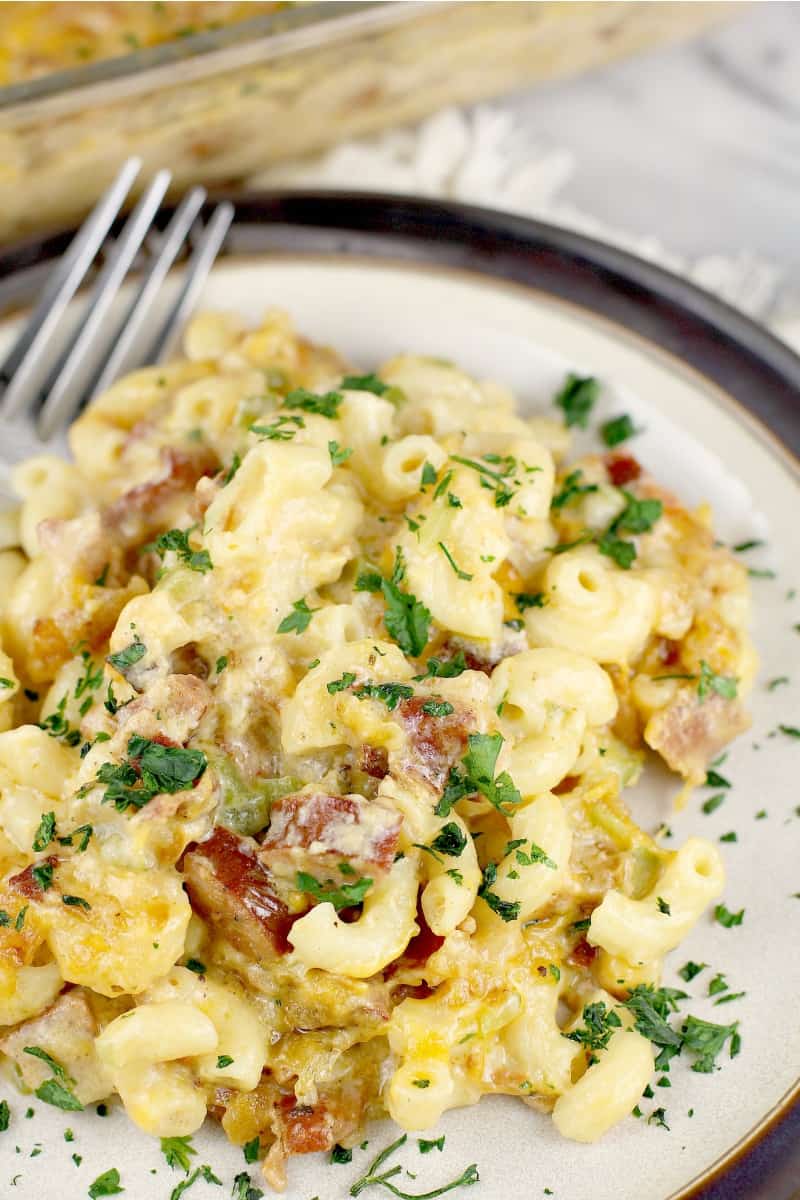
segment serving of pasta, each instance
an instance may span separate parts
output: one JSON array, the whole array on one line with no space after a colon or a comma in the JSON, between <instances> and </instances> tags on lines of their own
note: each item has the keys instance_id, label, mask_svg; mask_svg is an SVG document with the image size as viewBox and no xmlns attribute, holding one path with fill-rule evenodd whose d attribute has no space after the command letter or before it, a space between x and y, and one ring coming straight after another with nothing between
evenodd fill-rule
<instances>
[{"instance_id":1,"label":"serving of pasta","mask_svg":"<svg viewBox=\"0 0 800 1200\"><path fill-rule=\"evenodd\" d=\"M475 380L446 360L400 354L369 375L298 336L285 315L271 311L256 330L227 315L200 315L187 327L184 358L124 377L82 414L70 431L71 462L45 454L14 469L19 508L0 515L0 1051L21 1089L69 1112L117 1097L139 1129L162 1138L187 1138L211 1115L279 1190L291 1155L354 1147L368 1118L387 1114L405 1131L431 1130L445 1111L499 1092L549 1114L563 1137L592 1143L633 1110L654 1074L683 1052L700 1072L739 1046L737 1027L672 1017L677 992L662 986L662 962L722 894L725 873L717 846L694 836L678 847L638 826L621 796L653 754L692 788L724 745L749 725L743 702L755 672L746 570L715 539L706 507L690 512L628 453L632 424L624 414L602 426L605 450L567 461L571 428L588 426L598 382L570 374L544 415L523 418L503 386Z\"/></svg>"}]
</instances>

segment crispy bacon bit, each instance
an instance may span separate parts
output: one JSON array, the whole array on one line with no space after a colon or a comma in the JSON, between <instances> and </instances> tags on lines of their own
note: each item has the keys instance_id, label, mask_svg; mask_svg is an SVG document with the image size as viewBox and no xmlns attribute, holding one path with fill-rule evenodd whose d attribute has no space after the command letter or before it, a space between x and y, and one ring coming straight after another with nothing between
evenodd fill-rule
<instances>
[{"instance_id":1,"label":"crispy bacon bit","mask_svg":"<svg viewBox=\"0 0 800 1200\"><path fill-rule=\"evenodd\" d=\"M81 1103L88 1104L107 1097L112 1091L111 1081L95 1055L94 1042L98 1030L96 1019L84 988L76 987L64 993L45 1011L4 1034L0 1044L0 1051L11 1059L26 1088L33 1090L52 1074L51 1069L39 1059L25 1052L25 1047L36 1046L53 1055L74 1080L73 1091Z\"/></svg>"},{"instance_id":2,"label":"crispy bacon bit","mask_svg":"<svg viewBox=\"0 0 800 1200\"><path fill-rule=\"evenodd\" d=\"M331 1149L335 1142L332 1137L332 1117L320 1103L316 1107L298 1104L294 1096L285 1096L279 1103L281 1136L287 1154L304 1154Z\"/></svg>"},{"instance_id":3,"label":"crispy bacon bit","mask_svg":"<svg viewBox=\"0 0 800 1200\"><path fill-rule=\"evenodd\" d=\"M211 701L211 694L206 684L193 675L175 674L156 680L146 691L119 710L120 725L125 727L125 738L134 732L153 740L168 739L164 745L185 745L197 728Z\"/></svg>"},{"instance_id":4,"label":"crispy bacon bit","mask_svg":"<svg viewBox=\"0 0 800 1200\"><path fill-rule=\"evenodd\" d=\"M398 813L376 802L370 802L357 795L339 796L318 792L294 794L284 797L273 804L270 827L258 856L275 874L293 878L298 869L322 878L345 878L340 869L343 862L358 875L370 875L388 871L394 861L402 818Z\"/></svg>"},{"instance_id":5,"label":"crispy bacon bit","mask_svg":"<svg viewBox=\"0 0 800 1200\"><path fill-rule=\"evenodd\" d=\"M581 939L573 948L567 959L571 964L585 968L591 966L598 952L596 947L590 945L586 939Z\"/></svg>"},{"instance_id":6,"label":"crispy bacon bit","mask_svg":"<svg viewBox=\"0 0 800 1200\"><path fill-rule=\"evenodd\" d=\"M216 828L210 837L186 853L183 860L184 879L193 907L237 947L256 958L273 957L288 951L287 935L292 925L292 919L286 906L277 895L271 874L257 857L258 844L249 838L235 836L223 828Z\"/></svg>"},{"instance_id":7,"label":"crispy bacon bit","mask_svg":"<svg viewBox=\"0 0 800 1200\"><path fill-rule=\"evenodd\" d=\"M705 777L707 765L725 745L749 727L750 720L739 700L727 700L717 695L710 696L702 704L694 689L682 689L668 706L654 714L648 722L644 732L645 741L661 756L670 768L683 776L691 784L701 783Z\"/></svg>"},{"instance_id":8,"label":"crispy bacon bit","mask_svg":"<svg viewBox=\"0 0 800 1200\"><path fill-rule=\"evenodd\" d=\"M680 655L680 647L679 643L669 639L661 638L657 650L659 660L664 666L669 667L673 666L679 661Z\"/></svg>"},{"instance_id":9,"label":"crispy bacon bit","mask_svg":"<svg viewBox=\"0 0 800 1200\"><path fill-rule=\"evenodd\" d=\"M364 744L361 749L358 761L358 768L372 778L382 779L388 774L388 755L385 747L375 747Z\"/></svg>"},{"instance_id":10,"label":"crispy bacon bit","mask_svg":"<svg viewBox=\"0 0 800 1200\"><path fill-rule=\"evenodd\" d=\"M444 944L444 937L436 934L432 931L425 918L421 905L418 899L416 921L420 930L409 942L400 958L387 969L385 973L387 977L405 966L415 966L423 963Z\"/></svg>"},{"instance_id":11,"label":"crispy bacon bit","mask_svg":"<svg viewBox=\"0 0 800 1200\"><path fill-rule=\"evenodd\" d=\"M161 449L162 474L155 479L148 480L128 490L104 511L104 521L124 545L133 546L145 540L168 523L167 510L173 500L193 490L198 480L215 472L219 465L216 457L206 446L199 446L190 451L173 447L165 447Z\"/></svg>"},{"instance_id":12,"label":"crispy bacon bit","mask_svg":"<svg viewBox=\"0 0 800 1200\"><path fill-rule=\"evenodd\" d=\"M433 716L422 711L427 699L423 696L415 696L401 702L398 708L398 714L407 731L411 750L406 764L410 770L414 770L436 789L442 788L450 768L465 754L470 723L465 709L456 709L452 714L442 717Z\"/></svg>"},{"instance_id":13,"label":"crispy bacon bit","mask_svg":"<svg viewBox=\"0 0 800 1200\"><path fill-rule=\"evenodd\" d=\"M553 793L559 795L569 793L579 782L579 776L567 775L556 785L552 789Z\"/></svg>"},{"instance_id":14,"label":"crispy bacon bit","mask_svg":"<svg viewBox=\"0 0 800 1200\"><path fill-rule=\"evenodd\" d=\"M32 864L16 875L11 877L8 882L19 894L30 900L41 899L43 895L42 889L33 874L35 867L40 867L46 863L54 869L58 866L59 859L55 856L49 856L48 858L37 863Z\"/></svg>"},{"instance_id":15,"label":"crispy bacon bit","mask_svg":"<svg viewBox=\"0 0 800 1200\"><path fill-rule=\"evenodd\" d=\"M616 487L621 487L639 478L642 470L641 466L633 456L624 453L612 454L605 455L605 463L610 482Z\"/></svg>"}]
</instances>

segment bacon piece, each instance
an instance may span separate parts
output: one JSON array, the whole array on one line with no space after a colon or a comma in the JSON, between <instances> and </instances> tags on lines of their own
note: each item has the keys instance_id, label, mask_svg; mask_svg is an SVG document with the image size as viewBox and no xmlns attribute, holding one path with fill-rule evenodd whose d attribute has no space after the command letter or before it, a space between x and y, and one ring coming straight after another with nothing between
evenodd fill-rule
<instances>
[{"instance_id":1,"label":"bacon piece","mask_svg":"<svg viewBox=\"0 0 800 1200\"><path fill-rule=\"evenodd\" d=\"M298 869L321 879L352 879L350 872L342 873L339 865L344 863L358 875L373 876L390 870L396 850L402 818L399 813L377 802L366 800L357 795L340 796L317 792L287 795L272 806L270 827L258 856L277 875L293 878Z\"/></svg>"},{"instance_id":2,"label":"bacon piece","mask_svg":"<svg viewBox=\"0 0 800 1200\"><path fill-rule=\"evenodd\" d=\"M43 866L45 863L56 869L59 859L55 856L51 856L46 859L30 865L18 874L11 877L8 881L10 887L29 900L41 900L44 894L43 890L33 874L34 868Z\"/></svg>"},{"instance_id":3,"label":"bacon piece","mask_svg":"<svg viewBox=\"0 0 800 1200\"><path fill-rule=\"evenodd\" d=\"M24 1085L32 1091L52 1075L51 1069L38 1058L25 1053L25 1047L35 1046L52 1055L74 1080L73 1092L84 1105L106 1098L112 1091L111 1080L95 1055L94 1040L98 1031L95 1017L84 989L79 987L66 991L44 1012L18 1026L0 1040L0 1050L13 1061Z\"/></svg>"},{"instance_id":4,"label":"bacon piece","mask_svg":"<svg viewBox=\"0 0 800 1200\"><path fill-rule=\"evenodd\" d=\"M589 944L585 939L581 939L573 948L568 957L568 961L573 964L584 968L589 967L594 960L597 954L597 948Z\"/></svg>"},{"instance_id":5,"label":"bacon piece","mask_svg":"<svg viewBox=\"0 0 800 1200\"><path fill-rule=\"evenodd\" d=\"M364 1075L348 1078L334 1094L321 1092L318 1101L313 1105L298 1103L294 1095L282 1097L275 1108L272 1124L275 1140L263 1164L262 1170L268 1183L278 1190L283 1190L286 1180L285 1165L289 1156L330 1150L338 1143L352 1140L362 1127L369 1101L377 1084L371 1070Z\"/></svg>"},{"instance_id":6,"label":"bacon piece","mask_svg":"<svg viewBox=\"0 0 800 1200\"><path fill-rule=\"evenodd\" d=\"M361 747L357 767L372 778L383 779L388 773L388 755L385 747L376 747L365 745Z\"/></svg>"},{"instance_id":7,"label":"bacon piece","mask_svg":"<svg viewBox=\"0 0 800 1200\"><path fill-rule=\"evenodd\" d=\"M103 511L104 521L118 540L128 547L137 545L169 523L168 511L174 500L193 490L198 480L215 472L220 464L209 447L199 446L190 451L173 447L164 447L161 451L162 473L157 478L145 481L128 490Z\"/></svg>"},{"instance_id":8,"label":"bacon piece","mask_svg":"<svg viewBox=\"0 0 800 1200\"><path fill-rule=\"evenodd\" d=\"M186 853L183 860L184 879L193 907L236 947L255 958L270 958L288 951L287 935L292 925L292 919L286 906L276 893L272 876L257 857L258 845L253 839L235 836L223 828L216 828L209 838Z\"/></svg>"},{"instance_id":9,"label":"bacon piece","mask_svg":"<svg viewBox=\"0 0 800 1200\"><path fill-rule=\"evenodd\" d=\"M620 487L639 478L642 471L640 464L633 456L623 453L613 453L605 456L605 463L610 482L616 487Z\"/></svg>"},{"instance_id":10,"label":"bacon piece","mask_svg":"<svg viewBox=\"0 0 800 1200\"><path fill-rule=\"evenodd\" d=\"M423 696L415 696L401 702L398 708L398 714L407 731L411 752L406 761L407 767L420 775L437 790L443 787L449 770L465 753L470 722L464 709L457 709L449 716L439 717L423 712L423 706L428 700Z\"/></svg>"},{"instance_id":11,"label":"bacon piece","mask_svg":"<svg viewBox=\"0 0 800 1200\"><path fill-rule=\"evenodd\" d=\"M645 727L644 738L648 745L660 755L671 769L679 773L691 784L698 784L704 780L708 763L733 739L749 727L750 719L739 700L728 700L715 694L701 702L695 690L682 689L673 701L652 716Z\"/></svg>"}]
</instances>

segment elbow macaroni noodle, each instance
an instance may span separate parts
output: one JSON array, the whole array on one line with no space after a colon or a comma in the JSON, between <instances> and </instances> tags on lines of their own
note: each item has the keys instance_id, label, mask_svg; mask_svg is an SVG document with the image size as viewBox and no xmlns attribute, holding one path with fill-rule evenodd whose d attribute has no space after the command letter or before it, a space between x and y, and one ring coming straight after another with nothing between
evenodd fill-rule
<instances>
[{"instance_id":1,"label":"elbow macaroni noodle","mask_svg":"<svg viewBox=\"0 0 800 1200\"><path fill-rule=\"evenodd\" d=\"M69 435L74 464L45 454L15 469L19 506L0 517L0 1050L12 1058L27 1037L51 1028L47 1048L86 1083L82 1094L116 1094L141 1130L163 1138L193 1134L211 1107L234 1141L262 1140L267 1180L278 1182L292 1148L331 1148L380 1106L406 1130L429 1129L445 1111L502 1092L549 1111L563 1137L591 1143L632 1110L653 1072L653 1049L624 1005L633 989L658 985L663 963L723 892L724 870L718 850L698 837L671 851L636 827L619 793L639 773L647 745L691 784L747 721L740 703L754 672L745 571L713 538L707 511L687 512L628 460L626 485L616 486L614 455L563 464L569 432L547 416L521 417L509 392L441 360L402 354L368 375L297 336L285 315L272 313L252 332L235 317L200 315L186 331L186 359L123 378L83 413ZM574 1036L591 1003L620 1016L592 1053ZM79 1063L58 1030L64 1003L84 1010L90 1031ZM725 684L702 694L709 673Z\"/></svg>"}]
</instances>

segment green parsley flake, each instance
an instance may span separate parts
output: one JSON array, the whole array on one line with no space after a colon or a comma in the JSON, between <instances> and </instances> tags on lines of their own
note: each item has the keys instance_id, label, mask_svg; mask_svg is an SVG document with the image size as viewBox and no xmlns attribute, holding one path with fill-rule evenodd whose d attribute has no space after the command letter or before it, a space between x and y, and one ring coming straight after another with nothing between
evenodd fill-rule
<instances>
[{"instance_id":1,"label":"green parsley flake","mask_svg":"<svg viewBox=\"0 0 800 1200\"><path fill-rule=\"evenodd\" d=\"M296 887L300 892L310 895L319 903L330 902L337 911L345 908L362 904L366 894L372 885L373 879L366 877L359 878L356 882L344 884L337 886L330 880L325 884L321 884L312 876L304 872L298 871L296 875Z\"/></svg>"},{"instance_id":2,"label":"green parsley flake","mask_svg":"<svg viewBox=\"0 0 800 1200\"><path fill-rule=\"evenodd\" d=\"M107 659L111 666L124 675L129 668L134 665L142 659L146 653L146 647L140 640L136 640L121 651L114 654L110 654Z\"/></svg>"},{"instance_id":3,"label":"green parsley flake","mask_svg":"<svg viewBox=\"0 0 800 1200\"><path fill-rule=\"evenodd\" d=\"M561 389L554 398L553 403L562 410L566 427L578 426L583 429L587 429L590 414L599 394L599 383L594 377L582 377L571 372L567 377Z\"/></svg>"},{"instance_id":4,"label":"green parsley flake","mask_svg":"<svg viewBox=\"0 0 800 1200\"><path fill-rule=\"evenodd\" d=\"M42 815L35 835L32 844L32 849L38 853L44 851L53 839L55 835L56 823L55 813L51 811Z\"/></svg>"},{"instance_id":5,"label":"green parsley flake","mask_svg":"<svg viewBox=\"0 0 800 1200\"><path fill-rule=\"evenodd\" d=\"M337 418L338 410L344 398L339 391L330 391L321 395L300 388L292 391L286 396L284 403L287 408L301 410L330 419Z\"/></svg>"},{"instance_id":6,"label":"green parsley flake","mask_svg":"<svg viewBox=\"0 0 800 1200\"><path fill-rule=\"evenodd\" d=\"M701 704L703 703L712 691L724 699L735 699L737 695L737 681L735 677L716 674L709 666L705 660L701 660L701 670L697 690L697 694Z\"/></svg>"},{"instance_id":7,"label":"green parsley flake","mask_svg":"<svg viewBox=\"0 0 800 1200\"><path fill-rule=\"evenodd\" d=\"M725 928L729 928L742 925L745 911L744 908L735 913L728 910L724 904L720 904L715 907L714 914L715 920Z\"/></svg>"},{"instance_id":8,"label":"green parsley flake","mask_svg":"<svg viewBox=\"0 0 800 1200\"><path fill-rule=\"evenodd\" d=\"M601 436L606 446L611 447L618 445L627 440L639 432L635 427L631 417L625 413L615 418L610 419L601 424L600 429Z\"/></svg>"},{"instance_id":9,"label":"green parsley flake","mask_svg":"<svg viewBox=\"0 0 800 1200\"><path fill-rule=\"evenodd\" d=\"M99 1200L100 1197L105 1197L118 1194L124 1191L124 1188L120 1186L120 1176L119 1172L116 1168L112 1168L96 1178L89 1188L87 1193L91 1200Z\"/></svg>"},{"instance_id":10,"label":"green parsley flake","mask_svg":"<svg viewBox=\"0 0 800 1200\"><path fill-rule=\"evenodd\" d=\"M160 1141L160 1147L168 1165L173 1169L180 1168L188 1174L191 1167L190 1158L196 1154L190 1136L161 1137Z\"/></svg>"},{"instance_id":11,"label":"green parsley flake","mask_svg":"<svg viewBox=\"0 0 800 1200\"><path fill-rule=\"evenodd\" d=\"M309 608L304 598L292 603L293 612L283 619L277 629L277 634L283 634L293 632L298 636L308 628L315 610Z\"/></svg>"},{"instance_id":12,"label":"green parsley flake","mask_svg":"<svg viewBox=\"0 0 800 1200\"><path fill-rule=\"evenodd\" d=\"M162 561L168 552L174 552L180 562L192 570L200 573L204 573L213 569L213 565L208 551L204 549L197 551L192 550L189 541L189 534L193 531L174 528L158 536L155 545L155 549Z\"/></svg>"},{"instance_id":13,"label":"green parsley flake","mask_svg":"<svg viewBox=\"0 0 800 1200\"><path fill-rule=\"evenodd\" d=\"M332 440L328 442L328 448L331 461L333 467L339 466L346 462L351 457L354 452L352 448L340 448L338 441Z\"/></svg>"}]
</instances>

